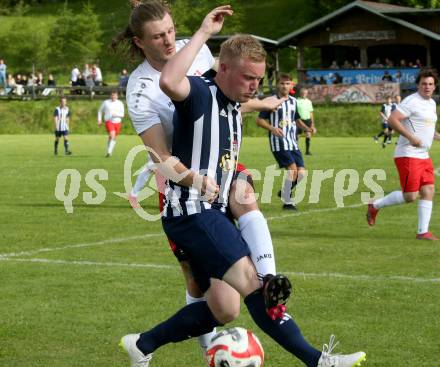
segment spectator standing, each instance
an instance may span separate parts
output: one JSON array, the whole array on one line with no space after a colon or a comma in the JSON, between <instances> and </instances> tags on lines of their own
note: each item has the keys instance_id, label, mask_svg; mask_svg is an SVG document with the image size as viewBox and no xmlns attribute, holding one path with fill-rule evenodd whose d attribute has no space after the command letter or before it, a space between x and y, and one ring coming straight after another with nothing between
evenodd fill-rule
<instances>
[{"instance_id":1,"label":"spectator standing","mask_svg":"<svg viewBox=\"0 0 440 367\"><path fill-rule=\"evenodd\" d=\"M86 81L88 77L92 72L90 67L89 64L85 64L84 67L83 73L82 73L83 75L83 77Z\"/></svg>"},{"instance_id":2,"label":"spectator standing","mask_svg":"<svg viewBox=\"0 0 440 367\"><path fill-rule=\"evenodd\" d=\"M3 59L0 59L0 87L6 87L7 77L6 79L7 69L7 65L5 64Z\"/></svg>"},{"instance_id":3,"label":"spectator standing","mask_svg":"<svg viewBox=\"0 0 440 367\"><path fill-rule=\"evenodd\" d=\"M94 81L94 84L97 86L102 86L103 82L103 78L101 70L97 64L94 64L92 68L92 73Z\"/></svg>"},{"instance_id":4,"label":"spectator standing","mask_svg":"<svg viewBox=\"0 0 440 367\"><path fill-rule=\"evenodd\" d=\"M77 66L75 65L71 72L71 79L70 77L71 86L77 86L77 80L80 73L80 72Z\"/></svg>"},{"instance_id":5,"label":"spectator standing","mask_svg":"<svg viewBox=\"0 0 440 367\"><path fill-rule=\"evenodd\" d=\"M120 76L119 77L119 82L118 87L121 88L126 88L127 86L128 81L129 77L128 72L126 69L123 69Z\"/></svg>"}]
</instances>

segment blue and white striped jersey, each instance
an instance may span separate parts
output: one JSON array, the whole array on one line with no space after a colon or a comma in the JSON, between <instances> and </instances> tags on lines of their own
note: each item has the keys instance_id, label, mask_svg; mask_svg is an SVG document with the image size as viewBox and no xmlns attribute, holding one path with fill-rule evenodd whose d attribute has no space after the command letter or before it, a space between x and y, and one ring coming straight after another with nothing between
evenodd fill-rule
<instances>
[{"instance_id":1,"label":"blue and white striped jersey","mask_svg":"<svg viewBox=\"0 0 440 367\"><path fill-rule=\"evenodd\" d=\"M65 107L58 106L55 110L53 116L56 117L56 131L65 131L69 130L69 124L70 112L69 107L65 106Z\"/></svg>"},{"instance_id":2,"label":"blue and white striped jersey","mask_svg":"<svg viewBox=\"0 0 440 367\"><path fill-rule=\"evenodd\" d=\"M297 110L297 102L295 98L290 95L287 100L280 105L277 110L271 112L269 111L264 111L260 112L259 117L268 121L275 127L283 130L284 136L282 137L278 137L269 132L269 136L271 151L274 152L290 150L299 150L296 138L296 120L301 119Z\"/></svg>"},{"instance_id":3,"label":"blue and white striped jersey","mask_svg":"<svg viewBox=\"0 0 440 367\"><path fill-rule=\"evenodd\" d=\"M218 209L225 213L228 202L229 192L237 164L241 140L241 121L240 104L229 99L225 96L212 79L192 76L188 78L190 82L190 94L183 102L174 102L175 110L173 122L174 126L172 152L185 166L192 170L216 179L220 189L219 197L211 204L203 200L195 187L185 187L168 180L165 194L165 209L162 216L169 217L196 214L208 209Z\"/></svg>"},{"instance_id":4,"label":"blue and white striped jersey","mask_svg":"<svg viewBox=\"0 0 440 367\"><path fill-rule=\"evenodd\" d=\"M394 104L395 103L387 104L389 103L384 103L381 108L381 112L388 118L391 114L391 113L396 107L393 108ZM387 123L387 120L384 120L382 117L382 121L385 123Z\"/></svg>"}]
</instances>

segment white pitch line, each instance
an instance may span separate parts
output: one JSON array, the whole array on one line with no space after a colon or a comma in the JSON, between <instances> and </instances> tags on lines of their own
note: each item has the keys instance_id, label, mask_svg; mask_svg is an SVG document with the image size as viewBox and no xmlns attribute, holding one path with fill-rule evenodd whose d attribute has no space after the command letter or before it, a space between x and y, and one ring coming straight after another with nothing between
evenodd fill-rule
<instances>
[{"instance_id":1,"label":"white pitch line","mask_svg":"<svg viewBox=\"0 0 440 367\"><path fill-rule=\"evenodd\" d=\"M80 248L90 247L125 242L133 240L149 238L150 237L165 236L165 233L154 233L150 234L140 235L135 236L120 238L110 239L96 242L88 243L84 243L64 246L60 247L44 248L33 250L11 253L6 253L0 254L0 259L5 258L25 256L31 256L40 253L44 253L56 251L60 251L65 249ZM268 221L278 219L301 216L302 215L336 211L342 209L359 207L366 204L355 204L350 206L340 207L334 207L330 208L318 209L286 214L279 216L268 217L266 218Z\"/></svg>"},{"instance_id":2,"label":"white pitch line","mask_svg":"<svg viewBox=\"0 0 440 367\"><path fill-rule=\"evenodd\" d=\"M34 255L40 253L56 251L67 249L76 248L80 248L98 246L116 243L126 242L132 240L143 239L151 237L164 236L164 233L153 233L151 234L147 234L128 237L110 239L96 242L88 243L84 243L62 246L63 247L42 248L34 250L18 252L14 253L8 253L0 254L0 259L5 258Z\"/></svg>"},{"instance_id":3,"label":"white pitch line","mask_svg":"<svg viewBox=\"0 0 440 367\"><path fill-rule=\"evenodd\" d=\"M350 208L355 208L367 205L362 203L360 204L355 204L347 206L341 207L324 208L318 209L314 209L306 211L287 214L282 215L278 216L268 217L265 219L270 220L280 219L299 216L307 214L312 214L319 213L336 211L338 210Z\"/></svg>"},{"instance_id":4,"label":"white pitch line","mask_svg":"<svg viewBox=\"0 0 440 367\"><path fill-rule=\"evenodd\" d=\"M372 275L354 275L328 272L320 273L290 272L289 271L280 273L300 278L306 280L309 278L326 278L350 280L361 281L392 282L425 283L440 283L440 278L428 278L393 275L395 276ZM170 265L149 263L145 264L135 263L98 262L90 261L74 261L39 258L0 258L0 261L25 262L46 264L65 265L109 267L140 268L153 269L179 270L179 267L175 265Z\"/></svg>"}]
</instances>

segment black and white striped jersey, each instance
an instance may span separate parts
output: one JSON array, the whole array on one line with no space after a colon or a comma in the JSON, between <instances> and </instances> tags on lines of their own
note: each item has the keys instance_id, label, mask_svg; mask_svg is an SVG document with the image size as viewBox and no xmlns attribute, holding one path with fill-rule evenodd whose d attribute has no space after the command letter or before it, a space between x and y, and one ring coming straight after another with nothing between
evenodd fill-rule
<instances>
[{"instance_id":1,"label":"black and white striped jersey","mask_svg":"<svg viewBox=\"0 0 440 367\"><path fill-rule=\"evenodd\" d=\"M201 77L188 77L190 84L190 94L183 102L174 102L175 110L173 122L174 126L172 152L185 166L192 170L216 179L217 183L220 187L219 197L211 204L203 200L195 187L185 187L169 180L165 193L165 208L163 215L167 217L196 214L208 209L217 209L225 212L228 201L228 197L238 158L241 141L241 121L240 104L227 98L212 79Z\"/></svg>"},{"instance_id":2,"label":"black and white striped jersey","mask_svg":"<svg viewBox=\"0 0 440 367\"><path fill-rule=\"evenodd\" d=\"M69 124L70 112L69 107L65 106L65 107L58 106L54 111L53 115L56 119L56 131L65 131L69 130Z\"/></svg>"},{"instance_id":3,"label":"black and white striped jersey","mask_svg":"<svg viewBox=\"0 0 440 367\"><path fill-rule=\"evenodd\" d=\"M268 121L269 121L272 126L282 129L284 136L282 137L278 137L269 132L269 136L271 151L274 152L289 150L299 150L296 138L296 120L301 119L297 110L297 102L295 98L290 95L287 100L280 105L275 111L264 111L260 112L259 117Z\"/></svg>"}]
</instances>

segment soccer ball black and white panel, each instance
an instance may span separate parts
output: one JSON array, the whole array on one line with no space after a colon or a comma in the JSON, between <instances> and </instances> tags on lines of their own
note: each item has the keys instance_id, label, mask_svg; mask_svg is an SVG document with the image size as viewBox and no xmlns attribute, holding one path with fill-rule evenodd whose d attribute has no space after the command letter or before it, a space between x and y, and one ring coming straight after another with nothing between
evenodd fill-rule
<instances>
[{"instance_id":1,"label":"soccer ball black and white panel","mask_svg":"<svg viewBox=\"0 0 440 367\"><path fill-rule=\"evenodd\" d=\"M206 354L208 365L210 367L263 367L264 363L264 351L260 342L256 335L250 331L240 327L235 327L223 330L215 335L208 346Z\"/></svg>"}]
</instances>

